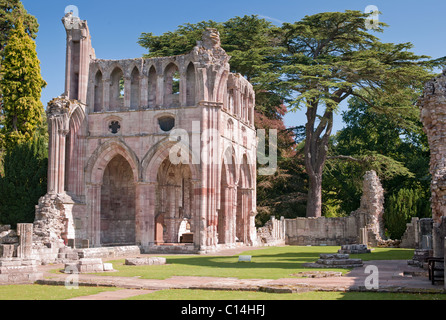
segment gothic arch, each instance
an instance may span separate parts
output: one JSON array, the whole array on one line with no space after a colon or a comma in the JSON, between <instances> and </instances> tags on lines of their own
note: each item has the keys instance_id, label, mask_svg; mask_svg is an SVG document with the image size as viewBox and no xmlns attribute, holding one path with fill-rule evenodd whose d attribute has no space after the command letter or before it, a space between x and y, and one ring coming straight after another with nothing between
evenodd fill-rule
<instances>
[{"instance_id":1,"label":"gothic arch","mask_svg":"<svg viewBox=\"0 0 446 320\"><path fill-rule=\"evenodd\" d=\"M157 99L158 81L158 77L155 65L151 65L148 72L148 108L152 108L156 107L157 103Z\"/></svg>"},{"instance_id":2,"label":"gothic arch","mask_svg":"<svg viewBox=\"0 0 446 320\"><path fill-rule=\"evenodd\" d=\"M237 195L236 218L236 235L237 241L247 243L249 239L249 231L250 217L252 209L253 197L253 184L252 180L250 167L248 162L248 158L246 154L244 154L240 165L238 169L239 173L239 177L237 187Z\"/></svg>"},{"instance_id":3,"label":"gothic arch","mask_svg":"<svg viewBox=\"0 0 446 320\"><path fill-rule=\"evenodd\" d=\"M123 108L124 104L124 97L122 94L122 83L124 80L124 71L121 66L117 66L112 69L110 76L110 81L109 104L109 111L118 111Z\"/></svg>"},{"instance_id":4,"label":"gothic arch","mask_svg":"<svg viewBox=\"0 0 446 320\"><path fill-rule=\"evenodd\" d=\"M195 66L193 62L191 62L187 65L186 74L186 82L185 86L186 90L186 106L194 106L196 103L196 95L197 97L196 90L197 86L196 85L196 73Z\"/></svg>"},{"instance_id":5,"label":"gothic arch","mask_svg":"<svg viewBox=\"0 0 446 320\"><path fill-rule=\"evenodd\" d=\"M225 103L225 93L227 92L228 88L227 88L229 73L227 70L222 71L224 72L218 74L217 79L219 80L217 85L215 86L214 91L214 95L215 101L221 103Z\"/></svg>"},{"instance_id":6,"label":"gothic arch","mask_svg":"<svg viewBox=\"0 0 446 320\"><path fill-rule=\"evenodd\" d=\"M179 143L176 141L169 141L169 138L165 138L152 147L146 154L143 159L141 163L141 173L140 180L147 182L157 182L157 172L163 161L169 158L169 154L172 147ZM188 151L190 160L189 165L192 175L192 179L196 180L200 178L198 165L192 163L192 153L193 151L189 149Z\"/></svg>"},{"instance_id":7,"label":"gothic arch","mask_svg":"<svg viewBox=\"0 0 446 320\"><path fill-rule=\"evenodd\" d=\"M179 97L180 97L180 89L181 84L180 79L175 77L177 73L179 78L179 73L180 67L174 62L170 62L164 69L163 76L164 74L164 94L163 105L166 107L178 107L180 103Z\"/></svg>"},{"instance_id":8,"label":"gothic arch","mask_svg":"<svg viewBox=\"0 0 446 320\"><path fill-rule=\"evenodd\" d=\"M113 139L106 142L97 148L93 154L90 158L85 169L86 175L86 179L87 183L95 184L98 185L102 184L102 180L104 171L110 161L117 155L121 155L126 159L130 166L132 170L135 182L139 181L138 180L139 174L139 161L136 155L124 142L117 139Z\"/></svg>"},{"instance_id":9,"label":"gothic arch","mask_svg":"<svg viewBox=\"0 0 446 320\"><path fill-rule=\"evenodd\" d=\"M130 109L135 110L139 109L141 100L141 90L140 86L141 80L141 74L139 69L136 65L130 70L132 70L130 76Z\"/></svg>"},{"instance_id":10,"label":"gothic arch","mask_svg":"<svg viewBox=\"0 0 446 320\"><path fill-rule=\"evenodd\" d=\"M102 71L98 69L95 74L94 81L94 91L93 108L93 112L98 112L102 111L103 105L103 76Z\"/></svg>"}]
</instances>

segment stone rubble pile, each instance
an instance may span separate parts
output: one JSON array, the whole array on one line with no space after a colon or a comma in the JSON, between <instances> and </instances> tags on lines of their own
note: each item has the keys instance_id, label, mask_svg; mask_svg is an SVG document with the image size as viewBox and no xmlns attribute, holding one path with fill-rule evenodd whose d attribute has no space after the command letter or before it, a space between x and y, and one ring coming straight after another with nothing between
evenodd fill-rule
<instances>
[{"instance_id":1,"label":"stone rubble pile","mask_svg":"<svg viewBox=\"0 0 446 320\"><path fill-rule=\"evenodd\" d=\"M363 263L362 259L351 259L349 254L320 254L320 259L313 263L307 263L303 264L304 267L317 268L349 268L362 267Z\"/></svg>"},{"instance_id":2,"label":"stone rubble pile","mask_svg":"<svg viewBox=\"0 0 446 320\"><path fill-rule=\"evenodd\" d=\"M66 263L64 272L69 274L84 273L94 273L109 272L114 271L113 267L111 263L103 263L102 259L98 258L83 258L75 262Z\"/></svg>"},{"instance_id":3,"label":"stone rubble pile","mask_svg":"<svg viewBox=\"0 0 446 320\"><path fill-rule=\"evenodd\" d=\"M11 284L19 284L32 283L38 280L43 279L43 274L38 272L37 268L37 264L36 260L32 259L12 258L0 258L0 285Z\"/></svg>"}]
</instances>

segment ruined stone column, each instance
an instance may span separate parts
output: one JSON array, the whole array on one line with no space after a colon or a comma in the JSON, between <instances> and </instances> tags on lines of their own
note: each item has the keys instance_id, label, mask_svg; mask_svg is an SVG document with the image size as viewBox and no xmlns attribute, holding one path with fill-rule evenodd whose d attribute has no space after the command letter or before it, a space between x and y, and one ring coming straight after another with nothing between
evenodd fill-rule
<instances>
[{"instance_id":1,"label":"ruined stone column","mask_svg":"<svg viewBox=\"0 0 446 320\"><path fill-rule=\"evenodd\" d=\"M17 234L19 237L19 245L17 248L17 256L18 258L27 259L31 258L32 254L33 236L33 224L17 224Z\"/></svg>"},{"instance_id":2,"label":"ruined stone column","mask_svg":"<svg viewBox=\"0 0 446 320\"><path fill-rule=\"evenodd\" d=\"M91 59L95 59L95 54L91 44L91 38L88 27L87 22L81 20L70 12L65 15L62 20L67 34L66 41L66 68L65 93L69 99L77 100L86 103L89 72L89 66Z\"/></svg>"},{"instance_id":3,"label":"ruined stone column","mask_svg":"<svg viewBox=\"0 0 446 320\"><path fill-rule=\"evenodd\" d=\"M70 101L64 98L56 98L49 103L47 113L48 118L49 138L48 170L48 193L55 194L63 193L65 186L65 152L66 136L69 130L69 111Z\"/></svg>"},{"instance_id":4,"label":"ruined stone column","mask_svg":"<svg viewBox=\"0 0 446 320\"><path fill-rule=\"evenodd\" d=\"M156 188L155 183L147 183L139 182L136 186L136 200L137 198L136 206L136 240L141 246L144 250L148 250L149 246L154 243L155 235L155 204L156 198L155 196L156 192Z\"/></svg>"},{"instance_id":5,"label":"ruined stone column","mask_svg":"<svg viewBox=\"0 0 446 320\"><path fill-rule=\"evenodd\" d=\"M443 257L443 240L446 234L446 226L442 223L444 215L446 217L446 70L442 75L426 83L424 91L418 102L421 110L421 120L423 124L425 133L427 134L431 154L430 161L430 172L432 177L431 188L431 200L432 216L434 220L433 239L433 244L434 256Z\"/></svg>"},{"instance_id":6,"label":"ruined stone column","mask_svg":"<svg viewBox=\"0 0 446 320\"><path fill-rule=\"evenodd\" d=\"M110 94L111 80L109 79L103 79L103 96L102 101L103 103L101 112L109 111L110 107Z\"/></svg>"},{"instance_id":7,"label":"ruined stone column","mask_svg":"<svg viewBox=\"0 0 446 320\"><path fill-rule=\"evenodd\" d=\"M124 110L128 111L131 107L131 93L132 95L131 88L131 78L129 77L125 77L124 80Z\"/></svg>"},{"instance_id":8,"label":"ruined stone column","mask_svg":"<svg viewBox=\"0 0 446 320\"><path fill-rule=\"evenodd\" d=\"M88 206L87 209L89 221L89 225L88 236L90 241L90 245L94 247L96 246L100 246L101 241L100 237L101 237L100 231L101 201L101 191L102 185L98 184L88 184L86 192L87 202Z\"/></svg>"}]
</instances>

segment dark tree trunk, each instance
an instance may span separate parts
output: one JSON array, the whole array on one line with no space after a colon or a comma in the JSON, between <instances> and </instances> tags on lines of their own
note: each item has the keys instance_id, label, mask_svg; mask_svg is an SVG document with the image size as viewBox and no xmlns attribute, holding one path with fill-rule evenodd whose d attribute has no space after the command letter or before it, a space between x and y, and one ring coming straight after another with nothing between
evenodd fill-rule
<instances>
[{"instance_id":1,"label":"dark tree trunk","mask_svg":"<svg viewBox=\"0 0 446 320\"><path fill-rule=\"evenodd\" d=\"M309 186L307 204L306 211L306 215L308 218L313 217L320 217L322 213L322 175L309 175Z\"/></svg>"},{"instance_id":2,"label":"dark tree trunk","mask_svg":"<svg viewBox=\"0 0 446 320\"><path fill-rule=\"evenodd\" d=\"M307 217L322 217L322 173L327 158L328 144L332 129L333 123L333 111L327 109L316 128L317 110L318 102L314 102L307 110L306 138L305 143L305 165L307 173L309 177L309 185L306 214Z\"/></svg>"}]
</instances>

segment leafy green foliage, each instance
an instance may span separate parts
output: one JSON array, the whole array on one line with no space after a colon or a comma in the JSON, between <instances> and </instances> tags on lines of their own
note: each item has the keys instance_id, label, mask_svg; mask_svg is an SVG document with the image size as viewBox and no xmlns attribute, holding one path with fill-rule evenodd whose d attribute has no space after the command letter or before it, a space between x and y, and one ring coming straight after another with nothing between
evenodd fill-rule
<instances>
[{"instance_id":1,"label":"leafy green foliage","mask_svg":"<svg viewBox=\"0 0 446 320\"><path fill-rule=\"evenodd\" d=\"M7 150L3 161L4 171L4 175L0 177L0 224L10 224L14 226L18 223L30 223L34 222L35 208L39 198L45 194L47 189L47 174L48 162L47 143L45 137L41 136L37 136L30 141L17 144L13 147Z\"/></svg>"},{"instance_id":2,"label":"leafy green foliage","mask_svg":"<svg viewBox=\"0 0 446 320\"><path fill-rule=\"evenodd\" d=\"M7 44L9 39L11 30L15 28L19 24L24 25L27 34L33 38L35 38L38 31L39 26L35 17L27 13L20 0L0 0L0 55Z\"/></svg>"},{"instance_id":3,"label":"leafy green foliage","mask_svg":"<svg viewBox=\"0 0 446 320\"><path fill-rule=\"evenodd\" d=\"M413 217L418 217L423 218L431 216L430 203L426 199L426 191L421 189L408 189L402 188L397 192L388 197L388 202L384 216L387 235L392 239L401 239L406 229L406 224L410 222Z\"/></svg>"},{"instance_id":4,"label":"leafy green foliage","mask_svg":"<svg viewBox=\"0 0 446 320\"><path fill-rule=\"evenodd\" d=\"M8 43L4 50L4 56L0 71L0 89L2 93L2 113L3 119L1 131L3 147L11 147L23 141L30 141L33 137L37 129L43 122L42 115L44 111L43 106L40 100L42 88L47 84L40 75L40 63L37 57L36 46L34 42L26 33L23 25L19 23L16 28L11 31Z\"/></svg>"},{"instance_id":5,"label":"leafy green foliage","mask_svg":"<svg viewBox=\"0 0 446 320\"><path fill-rule=\"evenodd\" d=\"M306 136L304 153L306 170L309 176L310 185L307 206L307 216L319 216L321 208L321 192L322 174L325 164L333 127L334 112L342 102L353 95L383 114L403 115L415 113L414 96L425 81L433 77L432 68L438 61L429 60L429 57L416 55L410 51L412 47L411 43L395 44L381 42L367 30L365 20L369 14L349 10L344 12L327 12L308 16L293 24L285 23L276 36L282 40L282 46L287 49L276 62L279 72L276 81L271 83L275 90L286 97L291 109L302 108L307 110ZM386 24L380 23L377 32L382 32Z\"/></svg>"},{"instance_id":6,"label":"leafy green foliage","mask_svg":"<svg viewBox=\"0 0 446 320\"><path fill-rule=\"evenodd\" d=\"M429 164L430 155L426 136L423 131L418 112L406 114L403 122L399 114L381 113L358 98L352 98L349 102L349 109L342 114L346 127L337 134L331 141L330 156L325 167L323 186L324 209L324 213L336 211L335 215L346 215L358 208L362 190L362 178L366 171L375 170L381 178L383 186L386 192L385 211L385 223L389 236L397 239L401 237L411 217L427 217L431 215L430 206L430 187Z\"/></svg>"}]
</instances>

